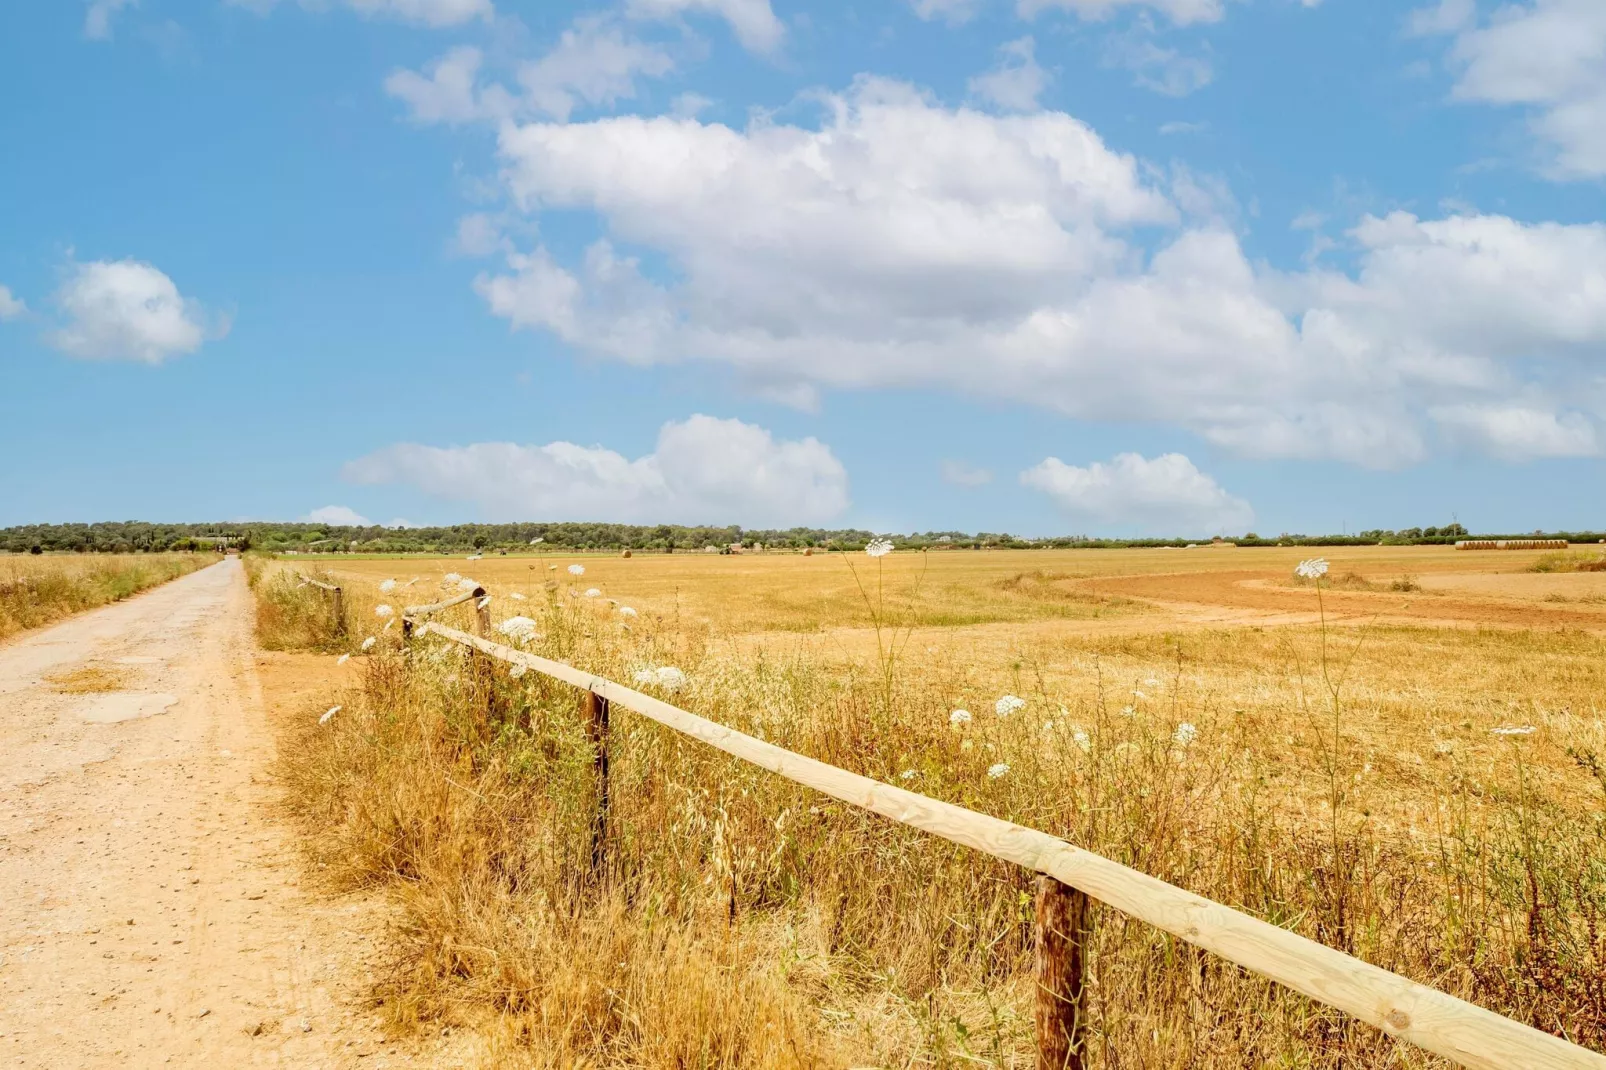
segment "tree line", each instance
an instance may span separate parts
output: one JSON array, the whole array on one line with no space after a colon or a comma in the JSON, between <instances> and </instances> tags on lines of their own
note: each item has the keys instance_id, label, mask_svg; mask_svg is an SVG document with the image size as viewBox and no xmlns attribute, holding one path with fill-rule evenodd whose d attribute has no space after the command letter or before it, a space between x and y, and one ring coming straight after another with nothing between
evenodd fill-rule
<instances>
[{"instance_id":1,"label":"tree line","mask_svg":"<svg viewBox=\"0 0 1606 1070\"><path fill-rule=\"evenodd\" d=\"M759 545L774 550L860 550L873 538L889 538L897 549L1161 548L1221 542L1210 538L1126 539L1068 535L1034 539L1004 533L936 531L905 534L823 528L747 529L735 526L635 525L578 522L552 523L463 524L433 527L342 526L303 522L161 523L123 522L24 525L0 529L0 551L15 553L74 552L143 552L216 550L223 544L272 552L385 553L465 553L481 550L504 552L541 546L556 550L589 551L698 552ZM1316 535L1288 533L1265 537L1252 532L1230 540L1239 545L1266 546L1285 545L1308 546L1448 544L1471 536L1463 525L1455 524L1396 530L1372 529L1353 535ZM1602 532L1526 532L1475 536L1479 538L1565 538L1575 542L1597 542Z\"/></svg>"}]
</instances>

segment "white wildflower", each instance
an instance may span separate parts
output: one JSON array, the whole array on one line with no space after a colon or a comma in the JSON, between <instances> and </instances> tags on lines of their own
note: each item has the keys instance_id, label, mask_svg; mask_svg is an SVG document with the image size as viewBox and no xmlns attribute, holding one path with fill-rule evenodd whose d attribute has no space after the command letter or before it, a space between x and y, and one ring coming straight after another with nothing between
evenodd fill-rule
<instances>
[{"instance_id":1,"label":"white wildflower","mask_svg":"<svg viewBox=\"0 0 1606 1070\"><path fill-rule=\"evenodd\" d=\"M998 716L1005 717L1024 708L1026 704L1025 700L1014 695L1006 694L998 699L995 704L995 711Z\"/></svg>"},{"instance_id":2,"label":"white wildflower","mask_svg":"<svg viewBox=\"0 0 1606 1070\"><path fill-rule=\"evenodd\" d=\"M973 749L973 741L967 738L962 741L960 747L961 751L969 751Z\"/></svg>"},{"instance_id":3,"label":"white wildflower","mask_svg":"<svg viewBox=\"0 0 1606 1070\"><path fill-rule=\"evenodd\" d=\"M584 596L588 598L595 598L601 595L600 589L593 587L588 589L584 592Z\"/></svg>"},{"instance_id":4,"label":"white wildflower","mask_svg":"<svg viewBox=\"0 0 1606 1070\"><path fill-rule=\"evenodd\" d=\"M1173 741L1179 746L1185 748L1193 742L1197 735L1197 729L1192 723L1184 722L1177 726L1173 734Z\"/></svg>"},{"instance_id":5,"label":"white wildflower","mask_svg":"<svg viewBox=\"0 0 1606 1070\"><path fill-rule=\"evenodd\" d=\"M867 555L873 558L879 558L893 551L893 544L890 540L882 538L871 539L867 545L865 551Z\"/></svg>"},{"instance_id":6,"label":"white wildflower","mask_svg":"<svg viewBox=\"0 0 1606 1070\"><path fill-rule=\"evenodd\" d=\"M1083 752L1090 752L1091 748L1091 742L1089 734L1080 725L1072 728L1072 739L1075 745L1080 748Z\"/></svg>"},{"instance_id":7,"label":"white wildflower","mask_svg":"<svg viewBox=\"0 0 1606 1070\"><path fill-rule=\"evenodd\" d=\"M375 607L375 616L382 618L393 616L394 612L393 607L387 604L380 604Z\"/></svg>"},{"instance_id":8,"label":"white wildflower","mask_svg":"<svg viewBox=\"0 0 1606 1070\"><path fill-rule=\"evenodd\" d=\"M393 590L397 587L397 582L393 579L387 579L379 584L379 591L387 593Z\"/></svg>"},{"instance_id":9,"label":"white wildflower","mask_svg":"<svg viewBox=\"0 0 1606 1070\"><path fill-rule=\"evenodd\" d=\"M368 636L362 643L360 647L361 651L366 652L372 649L377 642L377 638L373 636Z\"/></svg>"},{"instance_id":10,"label":"white wildflower","mask_svg":"<svg viewBox=\"0 0 1606 1070\"><path fill-rule=\"evenodd\" d=\"M621 606L619 610L620 615L624 617L636 617L638 614L636 610L629 606Z\"/></svg>"},{"instance_id":11,"label":"white wildflower","mask_svg":"<svg viewBox=\"0 0 1606 1070\"><path fill-rule=\"evenodd\" d=\"M531 618L524 616L514 616L506 619L499 623L498 631L505 636L520 642L528 642L533 638L537 637L537 623Z\"/></svg>"},{"instance_id":12,"label":"white wildflower","mask_svg":"<svg viewBox=\"0 0 1606 1070\"><path fill-rule=\"evenodd\" d=\"M578 564L570 564L567 569L569 574L577 577L585 574L585 566Z\"/></svg>"},{"instance_id":13,"label":"white wildflower","mask_svg":"<svg viewBox=\"0 0 1606 1070\"><path fill-rule=\"evenodd\" d=\"M900 773L899 778L902 780L907 781L915 778L919 772L911 768Z\"/></svg>"},{"instance_id":14,"label":"white wildflower","mask_svg":"<svg viewBox=\"0 0 1606 1070\"><path fill-rule=\"evenodd\" d=\"M346 664L350 659L351 655L349 653L340 655L337 659L337 666Z\"/></svg>"},{"instance_id":15,"label":"white wildflower","mask_svg":"<svg viewBox=\"0 0 1606 1070\"><path fill-rule=\"evenodd\" d=\"M548 565L547 567L548 571L556 571L558 566L554 565Z\"/></svg>"},{"instance_id":16,"label":"white wildflower","mask_svg":"<svg viewBox=\"0 0 1606 1070\"><path fill-rule=\"evenodd\" d=\"M513 666L510 670L509 674L512 679L518 679L525 675L529 667L521 663Z\"/></svg>"},{"instance_id":17,"label":"white wildflower","mask_svg":"<svg viewBox=\"0 0 1606 1070\"><path fill-rule=\"evenodd\" d=\"M1504 726L1491 730L1493 734L1504 736L1523 736L1532 734L1536 732L1537 728L1531 725L1525 726Z\"/></svg>"},{"instance_id":18,"label":"white wildflower","mask_svg":"<svg viewBox=\"0 0 1606 1070\"><path fill-rule=\"evenodd\" d=\"M480 585L472 578L460 577L456 583L460 590L471 591Z\"/></svg>"},{"instance_id":19,"label":"white wildflower","mask_svg":"<svg viewBox=\"0 0 1606 1070\"><path fill-rule=\"evenodd\" d=\"M687 681L685 674L677 668L665 666L657 669L655 673L655 681L657 685L667 691L674 692L684 687Z\"/></svg>"},{"instance_id":20,"label":"white wildflower","mask_svg":"<svg viewBox=\"0 0 1606 1070\"><path fill-rule=\"evenodd\" d=\"M633 676L633 682L639 685L652 685L655 681L655 675L653 671L649 669L643 669L635 672Z\"/></svg>"},{"instance_id":21,"label":"white wildflower","mask_svg":"<svg viewBox=\"0 0 1606 1070\"><path fill-rule=\"evenodd\" d=\"M989 767L987 774L990 779L998 779L1003 777L1009 772L1010 768L1007 763L1000 762Z\"/></svg>"},{"instance_id":22,"label":"white wildflower","mask_svg":"<svg viewBox=\"0 0 1606 1070\"><path fill-rule=\"evenodd\" d=\"M445 583L452 584L456 584L462 579L461 575L455 572L449 572L443 577Z\"/></svg>"},{"instance_id":23,"label":"white wildflower","mask_svg":"<svg viewBox=\"0 0 1606 1070\"><path fill-rule=\"evenodd\" d=\"M1327 573L1329 566L1327 560L1319 557L1302 561L1296 566L1295 571L1296 576L1307 579L1316 580Z\"/></svg>"},{"instance_id":24,"label":"white wildflower","mask_svg":"<svg viewBox=\"0 0 1606 1070\"><path fill-rule=\"evenodd\" d=\"M530 540L530 545L538 545L544 542L544 537L535 537Z\"/></svg>"},{"instance_id":25,"label":"white wildflower","mask_svg":"<svg viewBox=\"0 0 1606 1070\"><path fill-rule=\"evenodd\" d=\"M1143 681L1143 685L1157 688L1161 686L1161 681L1155 678L1150 678Z\"/></svg>"},{"instance_id":26,"label":"white wildflower","mask_svg":"<svg viewBox=\"0 0 1606 1070\"><path fill-rule=\"evenodd\" d=\"M1133 697L1141 701L1147 699L1147 695L1140 690L1134 689L1131 693Z\"/></svg>"},{"instance_id":27,"label":"white wildflower","mask_svg":"<svg viewBox=\"0 0 1606 1070\"><path fill-rule=\"evenodd\" d=\"M335 705L328 709L325 713L321 715L318 722L320 725L328 723L336 713L338 713L343 707L339 705Z\"/></svg>"},{"instance_id":28,"label":"white wildflower","mask_svg":"<svg viewBox=\"0 0 1606 1070\"><path fill-rule=\"evenodd\" d=\"M949 716L950 725L954 727L958 727L964 724L968 724L973 720L972 715L969 711L962 709L954 709Z\"/></svg>"},{"instance_id":29,"label":"white wildflower","mask_svg":"<svg viewBox=\"0 0 1606 1070\"><path fill-rule=\"evenodd\" d=\"M1128 705L1121 709L1121 714L1128 717L1132 717L1136 715L1136 710L1134 706Z\"/></svg>"},{"instance_id":30,"label":"white wildflower","mask_svg":"<svg viewBox=\"0 0 1606 1070\"><path fill-rule=\"evenodd\" d=\"M483 558L483 554L475 553L476 554L467 555L466 560L479 560Z\"/></svg>"},{"instance_id":31,"label":"white wildflower","mask_svg":"<svg viewBox=\"0 0 1606 1070\"><path fill-rule=\"evenodd\" d=\"M526 600L526 596L521 593L514 592L510 594L511 600L520 601Z\"/></svg>"}]
</instances>

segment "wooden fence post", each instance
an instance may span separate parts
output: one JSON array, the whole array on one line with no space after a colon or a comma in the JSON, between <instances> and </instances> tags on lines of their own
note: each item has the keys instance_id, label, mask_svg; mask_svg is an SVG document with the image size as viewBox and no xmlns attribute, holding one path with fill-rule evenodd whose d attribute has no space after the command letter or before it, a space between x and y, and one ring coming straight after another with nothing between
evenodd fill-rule
<instances>
[{"instance_id":1,"label":"wooden fence post","mask_svg":"<svg viewBox=\"0 0 1606 1070\"><path fill-rule=\"evenodd\" d=\"M483 587L476 587L472 593L475 604L478 631L482 638L491 638L491 617L486 592Z\"/></svg>"},{"instance_id":2,"label":"wooden fence post","mask_svg":"<svg viewBox=\"0 0 1606 1070\"><path fill-rule=\"evenodd\" d=\"M602 871L606 858L606 834L609 805L609 737L610 705L609 700L587 690L585 704L587 737L594 747L593 759L596 782L596 807L593 818L591 842L591 871L594 876Z\"/></svg>"},{"instance_id":3,"label":"wooden fence post","mask_svg":"<svg viewBox=\"0 0 1606 1070\"><path fill-rule=\"evenodd\" d=\"M1088 896L1049 876L1040 874L1036 879L1035 935L1036 999L1035 1023L1039 1070L1085 1070L1086 1055L1083 1031L1086 1017L1086 958L1090 933Z\"/></svg>"},{"instance_id":4,"label":"wooden fence post","mask_svg":"<svg viewBox=\"0 0 1606 1070\"><path fill-rule=\"evenodd\" d=\"M346 634L347 629L343 601L343 592L341 587L337 586L332 588L333 610L336 621L337 634L342 635Z\"/></svg>"}]
</instances>

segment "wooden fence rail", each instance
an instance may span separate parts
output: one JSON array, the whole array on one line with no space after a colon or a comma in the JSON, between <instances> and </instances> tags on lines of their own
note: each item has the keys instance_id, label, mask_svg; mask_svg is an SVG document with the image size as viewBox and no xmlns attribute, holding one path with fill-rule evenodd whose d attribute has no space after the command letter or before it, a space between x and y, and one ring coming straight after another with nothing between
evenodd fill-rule
<instances>
[{"instance_id":1,"label":"wooden fence rail","mask_svg":"<svg viewBox=\"0 0 1606 1070\"><path fill-rule=\"evenodd\" d=\"M300 574L304 582L321 590L332 602L332 615L336 623L336 631L343 636L346 632L343 591L340 586L321 581L305 574Z\"/></svg>"},{"instance_id":2,"label":"wooden fence rail","mask_svg":"<svg viewBox=\"0 0 1606 1070\"><path fill-rule=\"evenodd\" d=\"M1083 980L1088 896L1179 938L1471 1070L1606 1070L1606 1057L1383 969L1244 913L1196 895L1037 830L914 793L796 754L580 669L430 621L417 628L410 618L404 633L415 638L433 634L507 663L524 666L589 692L590 736L598 746L599 801L606 806L606 733L609 709L615 704L787 779L849 804L1041 874L1037 910L1037 1030L1040 1068L1082 1068ZM419 611L436 609L468 600L466 596ZM593 839L594 860L605 847Z\"/></svg>"}]
</instances>

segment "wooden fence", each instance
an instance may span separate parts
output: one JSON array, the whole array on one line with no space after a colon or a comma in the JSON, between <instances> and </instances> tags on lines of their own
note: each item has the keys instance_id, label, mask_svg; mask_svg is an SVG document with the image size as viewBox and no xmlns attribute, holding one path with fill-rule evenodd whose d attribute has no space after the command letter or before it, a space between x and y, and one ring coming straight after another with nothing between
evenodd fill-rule
<instances>
[{"instance_id":1,"label":"wooden fence","mask_svg":"<svg viewBox=\"0 0 1606 1070\"><path fill-rule=\"evenodd\" d=\"M321 590L331 604L331 613L336 625L337 632L343 636L347 631L344 610L343 590L340 586L328 583L303 574L301 578L305 584L311 585Z\"/></svg>"},{"instance_id":2,"label":"wooden fence","mask_svg":"<svg viewBox=\"0 0 1606 1070\"><path fill-rule=\"evenodd\" d=\"M867 778L767 743L581 669L493 642L483 588L440 603L405 608L404 636L410 640L432 634L509 664L522 666L586 691L587 735L593 744L597 791L591 859L594 870L605 862L608 794L608 731L612 705L617 704L682 734L848 804L1036 872L1035 961L1037 988L1035 1020L1039 1070L1084 1070L1085 985L1089 897L1146 922L1192 944L1471 1070L1606 1070L1606 1057L1363 961L1229 907L1191 893L1042 832ZM479 635L414 618L471 600L476 599Z\"/></svg>"}]
</instances>

